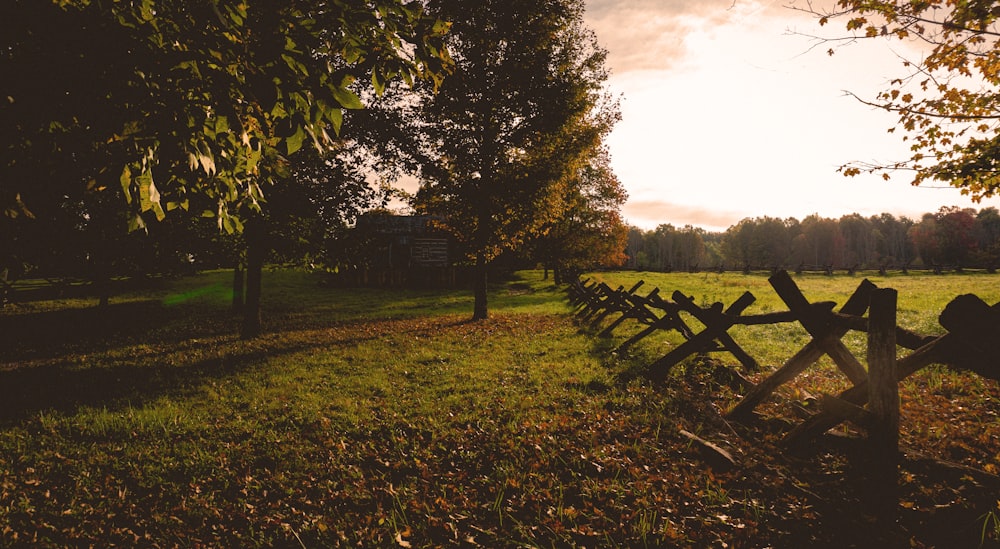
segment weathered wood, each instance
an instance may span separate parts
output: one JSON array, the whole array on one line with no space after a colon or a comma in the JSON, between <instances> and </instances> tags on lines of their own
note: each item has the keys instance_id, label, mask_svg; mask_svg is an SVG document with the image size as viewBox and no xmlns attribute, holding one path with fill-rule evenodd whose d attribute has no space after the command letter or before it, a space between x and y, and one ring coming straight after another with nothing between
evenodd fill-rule
<instances>
[{"instance_id":1,"label":"weathered wood","mask_svg":"<svg viewBox=\"0 0 1000 549\"><path fill-rule=\"evenodd\" d=\"M760 367L756 360L745 351L726 331L719 335L717 339L721 346L735 357L741 364L745 371L758 371ZM701 322L707 326L714 322L718 321L720 313L710 310L706 310L699 307L694 303L693 299L678 292L674 292L673 298L682 308L690 313ZM741 306L740 310L744 309L756 300L752 293L745 291L733 306L746 302L746 306ZM734 324L740 319L733 319Z\"/></svg>"},{"instance_id":2,"label":"weathered wood","mask_svg":"<svg viewBox=\"0 0 1000 549\"><path fill-rule=\"evenodd\" d=\"M792 311L780 311L782 312L755 314L757 315L746 315L742 316L737 320L736 324L741 325L767 325L797 321L797 317Z\"/></svg>"},{"instance_id":3,"label":"weathered wood","mask_svg":"<svg viewBox=\"0 0 1000 549\"><path fill-rule=\"evenodd\" d=\"M615 292L622 291L624 287L620 285L617 289L613 290L606 284L602 282L598 287L597 291L592 299L588 303L588 307L581 316L581 320L587 320L595 315L599 314L605 309Z\"/></svg>"},{"instance_id":4,"label":"weathered wood","mask_svg":"<svg viewBox=\"0 0 1000 549\"><path fill-rule=\"evenodd\" d=\"M628 318L628 313L634 308L633 301L634 293L645 283L641 280L628 290L619 289L609 295L604 303L603 310L592 322L592 326L596 328L603 320L612 314L617 313L622 313L624 318ZM606 330L601 332L601 335L611 335Z\"/></svg>"},{"instance_id":5,"label":"weathered wood","mask_svg":"<svg viewBox=\"0 0 1000 549\"><path fill-rule=\"evenodd\" d=\"M634 316L640 323L648 324L655 322L658 318L650 309L650 303L654 300L659 298L659 288L654 288L650 293L645 296L632 296L632 302L634 306Z\"/></svg>"},{"instance_id":6,"label":"weathered wood","mask_svg":"<svg viewBox=\"0 0 1000 549\"><path fill-rule=\"evenodd\" d=\"M829 346L814 338L791 358L784 365L749 392L727 415L732 418L748 417L756 407L761 402L773 393L777 388L794 378L820 358L825 353L824 349ZM864 280L858 287L841 309L840 313L847 315L862 315L867 310L871 293L877 287L868 280ZM822 339L832 339L839 340L848 330L842 326L838 325L830 328L829 332Z\"/></svg>"},{"instance_id":7,"label":"weathered wood","mask_svg":"<svg viewBox=\"0 0 1000 549\"><path fill-rule=\"evenodd\" d=\"M819 339L825 353L830 356L845 375L856 385L864 382L867 377L867 373L861 364L838 338L832 339L822 337L833 328L833 321L829 311L825 311L812 307L790 276L786 271L780 271L768 278L771 285L793 313L797 315L800 322L810 335ZM865 279L862 284L870 282Z\"/></svg>"},{"instance_id":8,"label":"weathered wood","mask_svg":"<svg viewBox=\"0 0 1000 549\"><path fill-rule=\"evenodd\" d=\"M820 400L820 406L823 411L831 415L839 416L842 420L847 420L867 430L871 429L875 419L871 412L862 407L843 400L831 395L824 394Z\"/></svg>"},{"instance_id":9,"label":"weathered wood","mask_svg":"<svg viewBox=\"0 0 1000 549\"><path fill-rule=\"evenodd\" d=\"M650 296L658 295L659 289L656 288L646 297L635 295L631 293L623 295L622 315L599 333L599 337L608 337L612 334L614 329L627 320L634 319L647 324L655 321L657 317L650 311L647 305Z\"/></svg>"},{"instance_id":10,"label":"weathered wood","mask_svg":"<svg viewBox=\"0 0 1000 549\"><path fill-rule=\"evenodd\" d=\"M694 332L679 315L681 309L678 304L665 299L659 296L650 300L650 306L664 312L664 317L671 325L670 327L680 332L685 339L689 339L694 336Z\"/></svg>"},{"instance_id":11,"label":"weathered wood","mask_svg":"<svg viewBox=\"0 0 1000 549\"><path fill-rule=\"evenodd\" d=\"M597 283L589 278L584 280L576 279L569 285L570 303L575 307L580 307L586 303L596 284Z\"/></svg>"},{"instance_id":12,"label":"weathered wood","mask_svg":"<svg viewBox=\"0 0 1000 549\"><path fill-rule=\"evenodd\" d=\"M696 334L650 366L650 375L656 379L664 379L672 367L689 356L704 350L731 327L741 312L753 302L753 296L748 292L744 294L723 313L714 318L711 325L707 325L704 330ZM716 313L708 313L705 318L711 318Z\"/></svg>"},{"instance_id":13,"label":"weathered wood","mask_svg":"<svg viewBox=\"0 0 1000 549\"><path fill-rule=\"evenodd\" d=\"M990 306L977 296L970 294L965 294L957 297L949 303L939 317L940 324L951 333L960 338L964 344L946 361L949 366L959 369L972 371L984 377L1000 380L1000 359L996 350L997 341L1000 340L1000 303Z\"/></svg>"},{"instance_id":14,"label":"weathered wood","mask_svg":"<svg viewBox=\"0 0 1000 549\"><path fill-rule=\"evenodd\" d=\"M867 356L869 366L868 407L873 420L868 430L868 442L872 460L871 480L877 500L876 505L879 517L884 519L893 514L898 504L897 490L898 484L899 440L899 401L895 335L897 303L897 291L892 289L879 289L874 291L869 309L869 322Z\"/></svg>"},{"instance_id":15,"label":"weathered wood","mask_svg":"<svg viewBox=\"0 0 1000 549\"><path fill-rule=\"evenodd\" d=\"M918 370L932 363L941 362L954 351L955 347L961 343L956 336L950 333L937 338L903 358L897 361L896 366L897 381L901 381ZM843 419L835 414L822 411L793 429L786 435L783 442L786 446L793 447L798 446L836 426ZM836 397L861 407L867 403L868 395L868 381L842 392Z\"/></svg>"},{"instance_id":16,"label":"weathered wood","mask_svg":"<svg viewBox=\"0 0 1000 549\"><path fill-rule=\"evenodd\" d=\"M620 303L620 299L619 295L621 290L617 290L616 292L608 296L596 313L589 318L591 327L596 328L604 319L613 314L622 310Z\"/></svg>"},{"instance_id":17,"label":"weathered wood","mask_svg":"<svg viewBox=\"0 0 1000 549\"><path fill-rule=\"evenodd\" d=\"M584 320L593 315L598 313L603 309L609 298L614 292L607 284L601 282L589 301L587 308L582 316ZM618 289L619 291L622 287L620 285Z\"/></svg>"},{"instance_id":18,"label":"weathered wood","mask_svg":"<svg viewBox=\"0 0 1000 549\"><path fill-rule=\"evenodd\" d=\"M767 280L778 295L803 326L814 338L821 337L825 334L829 320L822 310L817 310L805 297L787 271L778 271ZM830 311L836 304L830 304Z\"/></svg>"},{"instance_id":19,"label":"weathered wood","mask_svg":"<svg viewBox=\"0 0 1000 549\"><path fill-rule=\"evenodd\" d=\"M939 316L939 323L950 332L961 331L966 331L977 337L988 336L996 324L995 307L990 306L975 294L964 294L956 297L948 304Z\"/></svg>"},{"instance_id":20,"label":"weathered wood","mask_svg":"<svg viewBox=\"0 0 1000 549\"><path fill-rule=\"evenodd\" d=\"M634 294L639 288L645 284L644 280L640 279L637 283L632 286L626 293L630 294Z\"/></svg>"},{"instance_id":21,"label":"weathered wood","mask_svg":"<svg viewBox=\"0 0 1000 549\"><path fill-rule=\"evenodd\" d=\"M729 470L736 466L736 461L733 457L732 454L719 446L688 431L682 429L678 432L689 440L697 444L699 449L709 465L716 469L723 470Z\"/></svg>"},{"instance_id":22,"label":"weathered wood","mask_svg":"<svg viewBox=\"0 0 1000 549\"><path fill-rule=\"evenodd\" d=\"M581 297L580 308L577 312L577 316L582 316L588 313L592 308L597 307L605 288L607 288L606 284L602 282L596 282L588 287L584 287L584 292Z\"/></svg>"},{"instance_id":23,"label":"weathered wood","mask_svg":"<svg viewBox=\"0 0 1000 549\"><path fill-rule=\"evenodd\" d=\"M651 310L653 320L649 322L649 326L623 343L617 348L616 352L624 353L633 345L644 338L660 330L677 330L686 340L694 336L693 332L678 314L681 309L677 304L663 299L657 292L651 292L646 299L647 308L662 311L663 315L657 318Z\"/></svg>"},{"instance_id":24,"label":"weathered wood","mask_svg":"<svg viewBox=\"0 0 1000 549\"><path fill-rule=\"evenodd\" d=\"M825 339L821 341L821 345L826 353L849 379L855 385L863 383L867 380L868 374L865 368L843 343L840 339Z\"/></svg>"},{"instance_id":25,"label":"weathered wood","mask_svg":"<svg viewBox=\"0 0 1000 549\"><path fill-rule=\"evenodd\" d=\"M914 350L919 348L933 340L935 336L923 336L907 329L897 326L895 329L896 344L910 350ZM868 332L868 319L862 316L848 315L842 313L832 312L834 322L838 325L845 327L851 330L862 332Z\"/></svg>"}]
</instances>

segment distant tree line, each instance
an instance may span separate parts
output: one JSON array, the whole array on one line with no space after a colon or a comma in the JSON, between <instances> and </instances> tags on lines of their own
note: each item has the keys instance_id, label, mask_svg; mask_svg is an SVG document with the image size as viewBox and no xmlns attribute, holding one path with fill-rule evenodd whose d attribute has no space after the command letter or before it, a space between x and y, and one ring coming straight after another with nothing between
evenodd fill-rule
<instances>
[{"instance_id":1,"label":"distant tree line","mask_svg":"<svg viewBox=\"0 0 1000 549\"><path fill-rule=\"evenodd\" d=\"M971 208L943 207L935 213L927 213L917 220L885 213L867 218L854 213L836 219L811 215L802 220L768 217L746 218L722 232L709 232L691 225L678 228L666 223L649 232L631 226L628 236L627 266L634 269L662 271L777 269L797 270L945 268L949 269L982 268L993 270L1000 264L1000 211L992 207L976 210Z\"/></svg>"}]
</instances>

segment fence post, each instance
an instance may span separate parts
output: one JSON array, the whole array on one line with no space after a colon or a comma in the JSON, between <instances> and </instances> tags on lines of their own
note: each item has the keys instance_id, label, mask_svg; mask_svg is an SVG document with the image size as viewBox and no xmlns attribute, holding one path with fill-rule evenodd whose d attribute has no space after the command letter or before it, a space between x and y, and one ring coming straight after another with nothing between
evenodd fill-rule
<instances>
[{"instance_id":1,"label":"fence post","mask_svg":"<svg viewBox=\"0 0 1000 549\"><path fill-rule=\"evenodd\" d=\"M874 421L869 431L869 441L872 458L872 487L879 517L891 520L897 508L899 413L898 379L896 357L896 333L897 291L893 289L877 289L872 294L870 302L867 358L869 367L869 410L873 416Z\"/></svg>"}]
</instances>

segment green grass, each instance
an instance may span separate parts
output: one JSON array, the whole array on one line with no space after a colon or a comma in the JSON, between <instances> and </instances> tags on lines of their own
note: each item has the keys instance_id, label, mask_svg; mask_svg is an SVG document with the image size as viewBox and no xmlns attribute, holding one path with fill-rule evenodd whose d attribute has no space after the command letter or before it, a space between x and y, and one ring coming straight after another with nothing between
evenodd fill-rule
<instances>
[{"instance_id":1,"label":"green grass","mask_svg":"<svg viewBox=\"0 0 1000 549\"><path fill-rule=\"evenodd\" d=\"M810 302L835 301L840 307L865 278L879 287L898 289L898 313L900 325L921 333L943 333L942 329L936 322L936 313L940 313L949 301L962 294L972 293L977 295L990 304L1000 301L1000 276L981 273L961 275L901 274L881 276L873 272L848 276L844 275L830 276L816 274L796 275L791 276ZM788 310L768 283L768 276L763 274L701 273L612 272L590 274L595 280L603 281L613 288L621 285L628 288L640 280L645 284L636 292L644 295L657 286L667 298L675 289L695 299L696 303L705 305L720 301L727 306L748 290L757 299L744 313L749 314Z\"/></svg>"},{"instance_id":2,"label":"green grass","mask_svg":"<svg viewBox=\"0 0 1000 549\"><path fill-rule=\"evenodd\" d=\"M767 431L726 425L719 416L736 396L692 360L662 387L643 379L642 367L678 342L665 335L641 343L630 358L609 353L634 325L607 341L574 322L565 292L530 270L493 286L490 321L472 323L469 291L328 288L316 274L278 270L265 272L264 336L249 342L236 338L238 318L229 312L228 271L166 281L116 296L107 310L96 309L94 299L73 298L16 304L0 314L0 546L238 546L242 547L423 546L719 546L797 545L867 540L883 535L871 528L842 528L862 519L854 508L859 497L849 480L833 482L827 458L786 461ZM933 410L954 425L913 421L905 439L935 454L982 469L999 464L996 386L936 369L922 379L920 414ZM762 276L600 274L625 286L638 275L665 291L680 289L700 302L731 301L747 288L759 297L761 310L779 310ZM965 289L975 280L995 291L969 289L991 302L998 300L994 278L936 277L908 288L916 321L939 313L941 280ZM733 333L737 340L768 365L779 364L801 335L790 325L777 333ZM917 480L904 492L923 513L907 523L918 540L934 540L934 485L915 472ZM696 432L730 449L742 464L736 471L712 471L678 429ZM861 278L799 279L809 298L842 300ZM984 530L978 493L968 487L959 506L971 516L965 537L978 541Z\"/></svg>"},{"instance_id":3,"label":"green grass","mask_svg":"<svg viewBox=\"0 0 1000 549\"><path fill-rule=\"evenodd\" d=\"M926 274L878 276L876 272L854 276L793 275L793 279L810 302L832 301L841 307L865 277L881 288L895 288L898 292L897 321L900 326L922 335L941 335L945 330L938 324L937 317L951 300L962 294L976 294L989 304L1000 302L1000 276L984 274L952 275L946 276ZM768 283L768 276L763 274L612 272L608 273L593 273L589 276L614 288L620 285L629 288L640 280L645 284L636 292L643 295L659 287L661 296L668 297L676 290L694 299L696 304L705 307L719 301L727 307L748 290L757 299L743 314L758 314L788 310L786 306ZM736 326L728 333L766 368L776 368L808 342L809 336L798 323L760 326ZM647 344L661 354L684 340L677 333L665 332L648 339ZM844 341L863 360L866 339L864 333L850 332ZM635 323L622 326L616 333L623 339L641 329ZM701 324L687 314L681 317L694 328L700 328ZM832 368L832 363L825 358L820 365Z\"/></svg>"}]
</instances>

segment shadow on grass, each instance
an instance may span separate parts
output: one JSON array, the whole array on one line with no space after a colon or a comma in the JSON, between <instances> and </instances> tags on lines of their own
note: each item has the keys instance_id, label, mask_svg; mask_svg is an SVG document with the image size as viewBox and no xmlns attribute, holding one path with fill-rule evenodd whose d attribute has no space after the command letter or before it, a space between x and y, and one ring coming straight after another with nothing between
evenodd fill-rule
<instances>
[{"instance_id":1,"label":"shadow on grass","mask_svg":"<svg viewBox=\"0 0 1000 549\"><path fill-rule=\"evenodd\" d=\"M110 304L105 307L74 308L0 316L0 346L4 351L0 364L43 358L54 358L75 352L99 353L119 346L124 342L142 339L158 342L182 340L192 336L191 330L171 328L171 324L183 318L190 312L178 307L165 307L157 299ZM206 320L204 313L200 313L197 337L205 337L234 332L235 324L227 314L217 314ZM168 328L157 333L157 328Z\"/></svg>"},{"instance_id":2,"label":"shadow on grass","mask_svg":"<svg viewBox=\"0 0 1000 549\"><path fill-rule=\"evenodd\" d=\"M0 315L0 423L14 421L45 410L69 412L84 406L115 408L151 401L163 396L191 394L209 379L225 378L253 368L269 359L313 349L356 345L392 333L433 330L471 322L471 297L452 291L318 290L308 277L276 273L274 286L264 295L264 334L260 339L248 342L237 340L238 320L214 290L222 288L219 273L175 283L174 294L185 298L175 304L148 294L133 301L114 303L106 307L79 307ZM537 291L524 283L510 290L496 289L495 312L502 313L543 306L553 300L548 291Z\"/></svg>"},{"instance_id":3,"label":"shadow on grass","mask_svg":"<svg viewBox=\"0 0 1000 549\"><path fill-rule=\"evenodd\" d=\"M441 317L435 322L402 320L392 321L379 320L323 325L301 322L296 326L282 326L281 330L267 332L255 340L243 341L231 334L209 335L203 320L164 336L148 330L148 325L130 324L128 339L118 333L117 342L99 339L104 332L92 326L87 328L92 333L75 332L61 342L64 348L79 346L91 355L76 355L49 348L44 358L0 362L0 424L16 422L43 411L71 413L84 406L117 410L130 406L139 406L165 396L182 398L196 393L210 380L223 380L246 373L267 362L289 355L329 348L351 348L389 335L414 334L429 338L442 329L474 323L465 318ZM99 312L95 309L60 311L55 316L46 313L21 326L29 327L55 319L72 323L89 320ZM120 308L139 313L150 312L149 303ZM95 341L86 341L85 335L91 335ZM114 322L128 322L124 317Z\"/></svg>"},{"instance_id":4,"label":"shadow on grass","mask_svg":"<svg viewBox=\"0 0 1000 549\"><path fill-rule=\"evenodd\" d=\"M129 406L138 406L162 396L190 394L203 384L206 379L221 379L250 368L272 353L263 351L252 351L242 355L212 358L190 364L176 366L167 364L104 366L78 368L65 364L44 364L39 366L25 367L0 372L0 423L18 421L37 413L50 410L69 414L83 406L104 407L113 410Z\"/></svg>"}]
</instances>

